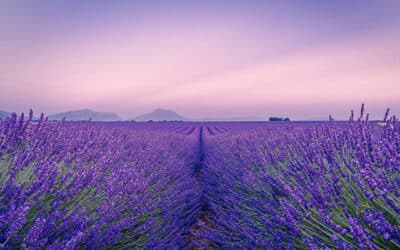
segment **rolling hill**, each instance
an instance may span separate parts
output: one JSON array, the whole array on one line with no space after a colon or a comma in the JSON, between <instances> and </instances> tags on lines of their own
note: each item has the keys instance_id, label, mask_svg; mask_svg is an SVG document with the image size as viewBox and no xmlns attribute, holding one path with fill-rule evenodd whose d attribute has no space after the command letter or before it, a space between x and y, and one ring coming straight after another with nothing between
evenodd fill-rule
<instances>
[{"instance_id":1,"label":"rolling hill","mask_svg":"<svg viewBox=\"0 0 400 250\"><path fill-rule=\"evenodd\" d=\"M149 113L143 114L133 119L136 121L150 121L148 120L157 121L181 121L190 120L188 119L183 117L177 113L171 110L163 109L159 108Z\"/></svg>"},{"instance_id":2,"label":"rolling hill","mask_svg":"<svg viewBox=\"0 0 400 250\"><path fill-rule=\"evenodd\" d=\"M0 119L3 119L10 115L11 113L1 110L0 111Z\"/></svg>"},{"instance_id":3,"label":"rolling hill","mask_svg":"<svg viewBox=\"0 0 400 250\"><path fill-rule=\"evenodd\" d=\"M59 113L47 116L49 120L61 120L65 117L66 121L84 121L88 120L97 121L117 121L122 119L116 114L111 112L99 112L93 111L89 109L84 109L80 110L76 110Z\"/></svg>"}]
</instances>

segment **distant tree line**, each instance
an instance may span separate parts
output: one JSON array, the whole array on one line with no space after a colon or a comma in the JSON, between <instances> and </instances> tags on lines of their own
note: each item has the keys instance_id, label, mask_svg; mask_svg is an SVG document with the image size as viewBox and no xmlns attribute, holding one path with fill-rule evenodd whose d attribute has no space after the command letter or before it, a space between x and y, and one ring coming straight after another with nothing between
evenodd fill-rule
<instances>
[{"instance_id":1,"label":"distant tree line","mask_svg":"<svg viewBox=\"0 0 400 250\"><path fill-rule=\"evenodd\" d=\"M290 120L287 116L286 118L280 117L269 117L269 121L273 122L276 121L290 121Z\"/></svg>"}]
</instances>

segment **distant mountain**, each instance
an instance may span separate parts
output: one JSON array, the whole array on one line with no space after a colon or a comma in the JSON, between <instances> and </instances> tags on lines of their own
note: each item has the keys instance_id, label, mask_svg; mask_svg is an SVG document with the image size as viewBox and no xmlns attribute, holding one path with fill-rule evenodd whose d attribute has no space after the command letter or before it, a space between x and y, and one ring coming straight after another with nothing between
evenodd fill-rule
<instances>
[{"instance_id":1,"label":"distant mountain","mask_svg":"<svg viewBox=\"0 0 400 250\"><path fill-rule=\"evenodd\" d=\"M87 109L82 109L84 110L79 110L69 111L48 116L49 121L50 120L61 120L65 117L66 121L84 121L88 120L97 121L117 121L122 119L116 114L111 112L97 112Z\"/></svg>"},{"instance_id":2,"label":"distant mountain","mask_svg":"<svg viewBox=\"0 0 400 250\"><path fill-rule=\"evenodd\" d=\"M0 119L3 119L9 116L11 113L4 111L0 110Z\"/></svg>"},{"instance_id":3,"label":"distant mountain","mask_svg":"<svg viewBox=\"0 0 400 250\"><path fill-rule=\"evenodd\" d=\"M150 121L148 120L157 121L179 121L190 120L186 118L185 118L173 111L159 108L149 113L143 114L133 119L136 121Z\"/></svg>"}]
</instances>

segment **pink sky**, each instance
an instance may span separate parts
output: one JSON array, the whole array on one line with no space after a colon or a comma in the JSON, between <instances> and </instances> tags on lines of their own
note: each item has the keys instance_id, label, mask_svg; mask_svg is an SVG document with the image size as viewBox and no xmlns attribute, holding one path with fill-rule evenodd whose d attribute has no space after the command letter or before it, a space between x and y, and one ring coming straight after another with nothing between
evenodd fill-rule
<instances>
[{"instance_id":1,"label":"pink sky","mask_svg":"<svg viewBox=\"0 0 400 250\"><path fill-rule=\"evenodd\" d=\"M400 114L400 31L398 19L391 19L391 12L384 6L376 13L376 6L336 6L334 16L329 19L313 12L326 10L306 6L300 11L289 5L277 6L282 13L276 14L273 8L266 8L264 12L258 12L257 7L246 9L242 13L239 9L205 4L203 9L193 6L168 7L155 9L145 5L136 20L137 8L96 9L94 14L82 8L82 16L62 10L66 6L35 6L40 9L9 5L8 19L0 19L0 31L6 38L0 46L0 110L21 112L31 108L38 112L54 113L72 109L90 108L99 111L114 111L127 119L159 107L172 109L185 116L194 118L281 115L299 119L324 118L331 114L338 118L346 118L351 108L358 108L364 101L374 118L382 118L386 107L391 107L394 113ZM347 8L368 8L364 13L351 12ZM367 19L371 12L378 16L373 20Z\"/></svg>"}]
</instances>

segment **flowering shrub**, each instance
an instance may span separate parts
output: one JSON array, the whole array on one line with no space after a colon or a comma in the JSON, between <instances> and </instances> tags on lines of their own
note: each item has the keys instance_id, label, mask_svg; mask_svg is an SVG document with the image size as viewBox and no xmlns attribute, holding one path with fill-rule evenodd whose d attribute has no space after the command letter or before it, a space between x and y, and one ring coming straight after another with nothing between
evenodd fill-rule
<instances>
[{"instance_id":1,"label":"flowering shrub","mask_svg":"<svg viewBox=\"0 0 400 250\"><path fill-rule=\"evenodd\" d=\"M353 113L349 121L270 123L142 123L118 122L48 122L43 117L38 121L32 121L32 113L25 119L14 114L0 123L0 248L24 248L73 249L82 247L91 249L108 248L206 248L315 249L400 249L400 125L397 119L386 114L384 123L378 124L363 117L363 107L360 117L355 120Z\"/></svg>"},{"instance_id":2,"label":"flowering shrub","mask_svg":"<svg viewBox=\"0 0 400 250\"><path fill-rule=\"evenodd\" d=\"M359 119L355 121L352 115L349 122L320 122L273 124L250 124L230 127L232 131L227 134L222 133L208 134L205 138L206 149L205 164L202 176L210 205L214 213L214 229L202 232L203 236L215 242L216 246L238 248L244 247L278 249L286 248L309 249L333 248L344 249L400 249L400 124L394 117L385 121L384 129L362 117L363 110Z\"/></svg>"},{"instance_id":3,"label":"flowering shrub","mask_svg":"<svg viewBox=\"0 0 400 250\"><path fill-rule=\"evenodd\" d=\"M130 247L178 246L182 244L182 239L187 233L196 211L196 197L199 193L192 177L192 170L187 167L196 152L198 136L195 132L191 135L185 135L159 127L143 127L130 123L95 123L91 122L67 123L56 123L45 121L42 116L39 122L25 121L23 115L19 119L14 115L0 123L0 244L8 248L21 247L60 249L72 249L82 245L95 249L99 248L125 246Z\"/></svg>"}]
</instances>

